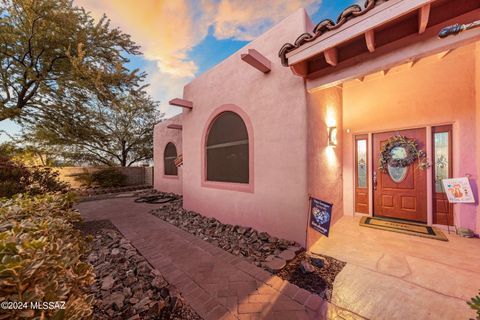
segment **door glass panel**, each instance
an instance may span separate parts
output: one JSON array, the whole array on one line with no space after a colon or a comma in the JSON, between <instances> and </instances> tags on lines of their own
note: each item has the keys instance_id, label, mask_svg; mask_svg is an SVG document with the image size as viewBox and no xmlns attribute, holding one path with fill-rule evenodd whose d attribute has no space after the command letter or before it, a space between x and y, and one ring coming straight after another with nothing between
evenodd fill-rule
<instances>
[{"instance_id":1,"label":"door glass panel","mask_svg":"<svg viewBox=\"0 0 480 320\"><path fill-rule=\"evenodd\" d=\"M388 165L387 167L390 178L396 183L399 183L403 181L406 176L408 169L408 167L395 167ZM394 147L391 151L391 155L392 159L396 160L399 159L405 159L407 156L407 152L405 148L400 146L396 146L398 147Z\"/></svg>"},{"instance_id":2,"label":"door glass panel","mask_svg":"<svg viewBox=\"0 0 480 320\"><path fill-rule=\"evenodd\" d=\"M438 194L444 192L443 190L442 179L448 178L449 168L449 132L440 132L434 134L434 150L435 172L435 190Z\"/></svg>"},{"instance_id":3,"label":"door glass panel","mask_svg":"<svg viewBox=\"0 0 480 320\"><path fill-rule=\"evenodd\" d=\"M367 188L367 141L365 140L357 140L357 149L356 147L357 153L357 187L362 188Z\"/></svg>"},{"instance_id":4,"label":"door glass panel","mask_svg":"<svg viewBox=\"0 0 480 320\"><path fill-rule=\"evenodd\" d=\"M395 183L399 183L402 182L405 178L407 174L408 170L408 167L393 167L389 165L388 164L387 169L390 177Z\"/></svg>"}]
</instances>

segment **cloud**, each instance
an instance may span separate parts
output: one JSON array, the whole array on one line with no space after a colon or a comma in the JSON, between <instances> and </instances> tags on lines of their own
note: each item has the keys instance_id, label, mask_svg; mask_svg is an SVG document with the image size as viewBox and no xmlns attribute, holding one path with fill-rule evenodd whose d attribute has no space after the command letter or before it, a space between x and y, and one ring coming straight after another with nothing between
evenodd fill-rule
<instances>
[{"instance_id":1,"label":"cloud","mask_svg":"<svg viewBox=\"0 0 480 320\"><path fill-rule=\"evenodd\" d=\"M198 69L194 61L189 60L187 56L188 51L205 37L208 31L207 24L199 25L197 19L192 19L191 13L194 9L189 1L184 0L166 1L154 1L150 0L136 1L121 0L117 1L106 0L102 1L94 0L76 0L76 4L84 7L98 18L104 13L112 20L112 24L119 27L125 32L131 35L133 40L141 45L144 56L147 60L156 61L159 71L180 77L193 77Z\"/></svg>"},{"instance_id":2,"label":"cloud","mask_svg":"<svg viewBox=\"0 0 480 320\"><path fill-rule=\"evenodd\" d=\"M140 1L128 0L75 0L75 4L83 7L98 19L105 13L111 20L113 25L119 27L125 32L131 35L133 40L141 46L147 66L148 80L151 85L149 90L153 97L160 100L163 108L167 110L164 104L173 97L182 96L183 86L193 78L199 69L195 61L189 59L189 51L202 41L207 36L209 28L213 28L214 36L218 39L232 39L249 41L260 35L276 23L301 7L306 7L311 14L315 12L320 8L321 0L258 0L254 1L236 0L144 0Z\"/></svg>"},{"instance_id":3,"label":"cloud","mask_svg":"<svg viewBox=\"0 0 480 320\"><path fill-rule=\"evenodd\" d=\"M312 13L317 11L321 5L321 1L302 0L278 0L273 2L269 0L246 1L242 0L222 0L218 5L217 11L214 18L215 30L214 36L219 39L233 39L249 41L254 39L266 31L273 25L277 23L291 13L301 7L306 7L308 11Z\"/></svg>"}]
</instances>

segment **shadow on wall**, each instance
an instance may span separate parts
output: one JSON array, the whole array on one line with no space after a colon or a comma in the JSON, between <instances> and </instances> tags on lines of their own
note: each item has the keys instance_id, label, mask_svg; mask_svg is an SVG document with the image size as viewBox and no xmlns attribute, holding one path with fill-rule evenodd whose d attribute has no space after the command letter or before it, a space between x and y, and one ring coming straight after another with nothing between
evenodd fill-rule
<instances>
[{"instance_id":1,"label":"shadow on wall","mask_svg":"<svg viewBox=\"0 0 480 320\"><path fill-rule=\"evenodd\" d=\"M144 185L153 185L153 167L116 167L114 168L126 176L124 184L125 186ZM72 188L81 188L81 182L76 179L75 176L86 173L89 174L96 172L100 170L105 169L105 167L60 167L56 168L51 168L60 173L60 180L66 182L70 184Z\"/></svg>"}]
</instances>

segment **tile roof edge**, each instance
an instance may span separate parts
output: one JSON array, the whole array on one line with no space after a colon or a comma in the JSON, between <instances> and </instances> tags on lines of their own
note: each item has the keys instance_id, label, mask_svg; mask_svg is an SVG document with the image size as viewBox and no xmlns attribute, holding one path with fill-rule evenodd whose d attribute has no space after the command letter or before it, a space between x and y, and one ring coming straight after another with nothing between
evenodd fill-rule
<instances>
[{"instance_id":1,"label":"tile roof edge","mask_svg":"<svg viewBox=\"0 0 480 320\"><path fill-rule=\"evenodd\" d=\"M285 67L289 67L288 58L285 56L290 52L298 48L307 43L315 40L322 35L328 32L339 28L352 19L365 14L377 6L390 0L366 0L363 9L357 4L352 5L344 9L335 22L330 19L325 19L316 24L313 30L313 34L308 32L304 33L297 37L297 38L293 44L289 43L284 44L279 51L278 56L280 57L282 65Z\"/></svg>"}]
</instances>

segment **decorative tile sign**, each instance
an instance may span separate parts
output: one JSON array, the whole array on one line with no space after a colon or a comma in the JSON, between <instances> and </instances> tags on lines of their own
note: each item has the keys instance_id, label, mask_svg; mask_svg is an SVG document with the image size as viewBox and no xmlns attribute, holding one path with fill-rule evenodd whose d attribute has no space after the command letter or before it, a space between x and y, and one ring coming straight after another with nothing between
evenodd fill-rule
<instances>
[{"instance_id":1,"label":"decorative tile sign","mask_svg":"<svg viewBox=\"0 0 480 320\"><path fill-rule=\"evenodd\" d=\"M328 237L329 233L331 219L332 207L334 205L318 199L312 198L311 197L310 218L310 226L315 230Z\"/></svg>"},{"instance_id":2,"label":"decorative tile sign","mask_svg":"<svg viewBox=\"0 0 480 320\"><path fill-rule=\"evenodd\" d=\"M463 177L459 178L443 179L442 182L449 201L451 203L474 203L475 199L472 191L471 186L467 177Z\"/></svg>"}]
</instances>

